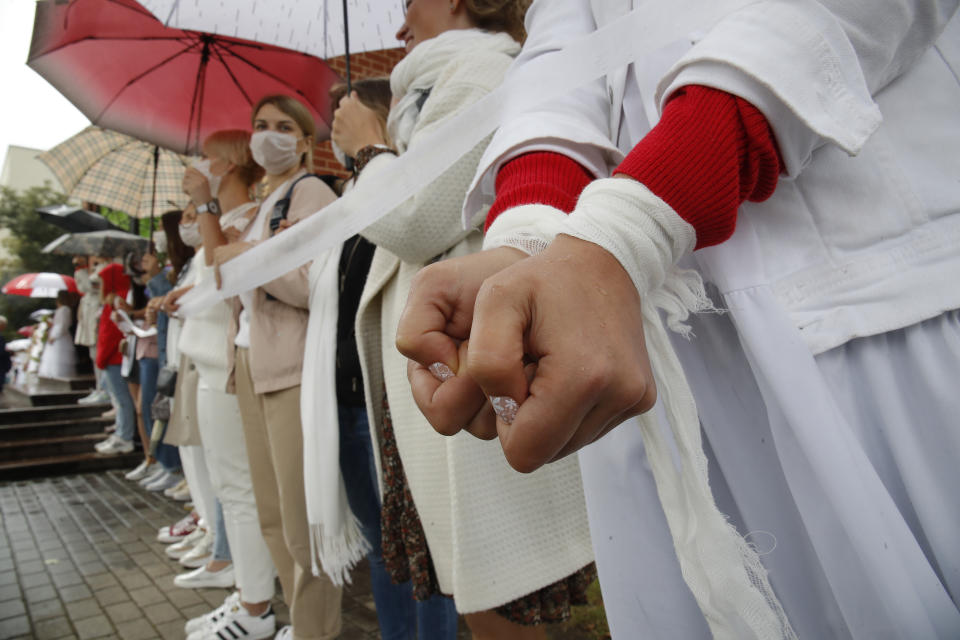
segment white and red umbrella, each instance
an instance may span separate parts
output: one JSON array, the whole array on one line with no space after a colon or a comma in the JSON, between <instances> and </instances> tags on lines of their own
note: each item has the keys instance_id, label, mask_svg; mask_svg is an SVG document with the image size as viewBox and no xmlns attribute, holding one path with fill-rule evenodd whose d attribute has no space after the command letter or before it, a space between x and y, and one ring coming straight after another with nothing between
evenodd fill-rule
<instances>
[{"instance_id":1,"label":"white and red umbrella","mask_svg":"<svg viewBox=\"0 0 960 640\"><path fill-rule=\"evenodd\" d=\"M69 276L56 273L42 272L23 274L14 278L2 287L2 293L34 298L55 298L58 292L62 290L77 292L75 280Z\"/></svg>"}]
</instances>

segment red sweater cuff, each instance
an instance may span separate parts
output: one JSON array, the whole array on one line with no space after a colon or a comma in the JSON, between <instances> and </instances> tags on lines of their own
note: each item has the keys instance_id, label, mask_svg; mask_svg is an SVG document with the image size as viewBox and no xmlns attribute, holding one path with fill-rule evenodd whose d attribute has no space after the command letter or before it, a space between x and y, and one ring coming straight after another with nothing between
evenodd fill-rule
<instances>
[{"instance_id":1,"label":"red sweater cuff","mask_svg":"<svg viewBox=\"0 0 960 640\"><path fill-rule=\"evenodd\" d=\"M678 91L665 107L661 120L631 151L615 172L627 174L645 185L695 228L698 248L721 243L730 237L735 229L737 210L744 200L763 201L774 192L780 170L780 160L771 128L762 113L743 99L712 88L690 85Z\"/></svg>"},{"instance_id":2,"label":"red sweater cuff","mask_svg":"<svg viewBox=\"0 0 960 640\"><path fill-rule=\"evenodd\" d=\"M676 92L665 107L661 120L631 151L615 172L627 174L645 185L695 228L697 239L696 248L718 244L730 237L735 229L737 210L744 200L762 201L770 197L776 188L781 162L772 131L765 117L747 101L716 89L691 84ZM496 178L496 199L487 216L485 230L505 209L526 204L546 204L567 212L571 212L581 192L592 178L588 171L570 158L554 152L535 152L513 159L502 167Z\"/></svg>"},{"instance_id":3,"label":"red sweater cuff","mask_svg":"<svg viewBox=\"0 0 960 640\"><path fill-rule=\"evenodd\" d=\"M484 231L486 231L500 213L510 208L527 204L546 204L568 213L572 211L581 192L593 178L591 174L577 162L561 154L553 152L532 152L512 159L501 168L496 177L496 199L488 212Z\"/></svg>"}]
</instances>

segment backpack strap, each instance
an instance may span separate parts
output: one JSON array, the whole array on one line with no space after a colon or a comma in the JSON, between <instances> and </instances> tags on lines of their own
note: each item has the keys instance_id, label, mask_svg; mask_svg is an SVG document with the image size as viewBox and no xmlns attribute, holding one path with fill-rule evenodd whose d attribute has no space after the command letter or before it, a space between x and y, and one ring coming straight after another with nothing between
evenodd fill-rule
<instances>
[{"instance_id":1,"label":"backpack strap","mask_svg":"<svg viewBox=\"0 0 960 640\"><path fill-rule=\"evenodd\" d=\"M270 219L269 224L271 232L275 232L279 226L281 220L285 220L289 211L290 203L294 189L299 182L307 178L311 177L323 180L317 174L307 173L294 181L288 189L283 197L275 203Z\"/></svg>"}]
</instances>

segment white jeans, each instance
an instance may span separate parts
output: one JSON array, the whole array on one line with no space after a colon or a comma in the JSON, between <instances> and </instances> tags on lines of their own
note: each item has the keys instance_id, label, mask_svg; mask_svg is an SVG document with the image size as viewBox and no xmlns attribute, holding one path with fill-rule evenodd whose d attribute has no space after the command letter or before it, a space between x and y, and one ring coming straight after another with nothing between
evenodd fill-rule
<instances>
[{"instance_id":1,"label":"white jeans","mask_svg":"<svg viewBox=\"0 0 960 640\"><path fill-rule=\"evenodd\" d=\"M197 512L207 527L214 527L216 517L215 496L202 446L190 445L192 446L178 446L179 450L183 472L190 490L191 497Z\"/></svg>"},{"instance_id":2,"label":"white jeans","mask_svg":"<svg viewBox=\"0 0 960 640\"><path fill-rule=\"evenodd\" d=\"M240 412L236 396L211 387L206 384L201 370L197 399L198 421L213 488L222 505L228 540L230 544L237 584L244 601L253 603L271 600L275 592L275 569L260 528Z\"/></svg>"}]
</instances>

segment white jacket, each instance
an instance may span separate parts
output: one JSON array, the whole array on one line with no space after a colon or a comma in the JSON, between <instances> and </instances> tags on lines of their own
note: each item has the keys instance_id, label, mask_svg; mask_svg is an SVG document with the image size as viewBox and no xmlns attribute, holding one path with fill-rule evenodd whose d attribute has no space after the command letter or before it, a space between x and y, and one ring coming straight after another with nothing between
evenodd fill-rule
<instances>
[{"instance_id":1,"label":"white jacket","mask_svg":"<svg viewBox=\"0 0 960 640\"><path fill-rule=\"evenodd\" d=\"M762 559L788 612L819 612L792 621L800 637L956 637L960 624L957 608L878 477L819 372L814 356L857 338L909 327L960 306L960 214L960 18L956 17L957 2L820 0L764 0L746 5L740 1L715 27L698 31L555 102L504 124L488 147L465 206L466 220L492 200L495 173L506 160L536 148L568 154L602 178L647 133L673 89L689 84L706 84L746 98L764 113L773 128L787 171L770 200L742 206L733 238L693 254L705 278L718 287L736 333L716 330L705 317L703 337L677 348L698 402L712 409L700 415L715 450L714 436L738 442L760 430L774 437L752 445L750 463L741 473L752 487L767 486L765 472L778 473L788 508L796 508L799 525L776 532L781 550ZM529 41L516 64L521 65L615 19L641 3L628 0L537 0L528 14ZM611 618L625 612L627 636L638 631L637 621L661 606L642 578L605 573L599 532L652 515L620 513L601 523L593 511L611 496L590 493L602 484L585 480L602 586ZM753 425L743 397L727 395L724 363L738 358L750 364L746 373L769 424ZM640 476L635 459L606 458L614 464L595 470L589 448L580 455L585 477ZM669 11L700 2L643 2L644 12ZM635 427L625 425L595 445L622 444ZM676 637L699 637L702 631L677 632ZM626 603L614 614L612 602ZM637 491L626 482L619 491Z\"/></svg>"},{"instance_id":2,"label":"white jacket","mask_svg":"<svg viewBox=\"0 0 960 640\"><path fill-rule=\"evenodd\" d=\"M695 33L630 68L624 68L556 103L502 126L480 162L481 169L467 202L468 216L492 200L494 173L505 161L533 147L563 149L599 176L605 176L658 117L659 109L674 89L689 84L706 84L746 98L766 115L775 133L787 172L770 201L742 206L736 234L722 246L697 252L701 263L724 292L769 282L813 353L819 353L852 339L906 326L960 306L960 288L953 285L960 276L960 184L960 18L949 21L958 3L905 0L884 3L882 10L872 3L765 0L734 11L707 33ZM538 24L516 64L563 46L568 39L602 26L632 8L630 0L563 2L537 1L527 17ZM747 244L756 250L757 265L722 274L714 267L717 254L743 255Z\"/></svg>"}]
</instances>

